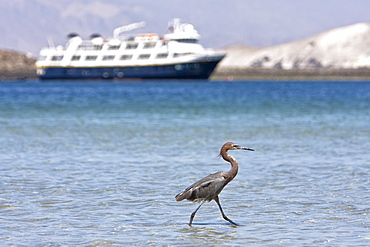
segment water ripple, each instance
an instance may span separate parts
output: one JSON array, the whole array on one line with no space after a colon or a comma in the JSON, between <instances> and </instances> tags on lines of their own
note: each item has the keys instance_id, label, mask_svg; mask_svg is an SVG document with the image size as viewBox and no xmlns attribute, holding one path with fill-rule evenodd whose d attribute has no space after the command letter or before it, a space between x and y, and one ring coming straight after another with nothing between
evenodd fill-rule
<instances>
[{"instance_id":1,"label":"water ripple","mask_svg":"<svg viewBox=\"0 0 370 247\"><path fill-rule=\"evenodd\" d=\"M370 84L366 82L191 82L185 83L168 82L158 83L43 83L33 82L0 84L0 94L2 98L0 122L1 168L0 195L1 245L30 246L241 246L247 245L296 246L367 246L370 238L369 229L370 171L368 165L370 105ZM233 141L254 148L255 152L231 152L240 162L240 173L219 195L226 214L241 225L236 227L223 220L215 202L205 203L197 214L192 228L188 226L189 217L198 205L190 202L175 202L174 196L193 182L213 172L229 169L229 165L216 157L224 141Z\"/></svg>"}]
</instances>

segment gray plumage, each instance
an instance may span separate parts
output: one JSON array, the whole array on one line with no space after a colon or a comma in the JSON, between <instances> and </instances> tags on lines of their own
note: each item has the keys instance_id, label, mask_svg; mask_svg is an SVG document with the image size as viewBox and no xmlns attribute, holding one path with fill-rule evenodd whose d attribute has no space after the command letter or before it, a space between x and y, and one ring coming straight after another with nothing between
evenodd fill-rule
<instances>
[{"instance_id":1,"label":"gray plumage","mask_svg":"<svg viewBox=\"0 0 370 247\"><path fill-rule=\"evenodd\" d=\"M180 201L186 199L192 201L198 202L207 201L211 201L214 197L220 193L222 189L226 184L226 179L224 176L224 172L216 172L218 173L211 174L204 178L196 182L190 186L181 193L176 196L176 201Z\"/></svg>"},{"instance_id":2,"label":"gray plumage","mask_svg":"<svg viewBox=\"0 0 370 247\"><path fill-rule=\"evenodd\" d=\"M222 171L212 174L211 174L196 182L190 186L182 192L175 196L176 201L181 201L185 199L192 201L201 203L195 211L191 214L189 225L191 226L194 217L197 212L204 202L214 200L218 205L222 215L224 219L235 225L238 225L230 220L224 213L222 209L221 205L219 201L218 195L227 184L237 175L238 169L238 163L236 159L227 153L230 150L238 150L236 149L254 151L253 149L243 147L231 142L226 142L222 147L219 154L223 159L231 164L231 169L227 172Z\"/></svg>"}]
</instances>

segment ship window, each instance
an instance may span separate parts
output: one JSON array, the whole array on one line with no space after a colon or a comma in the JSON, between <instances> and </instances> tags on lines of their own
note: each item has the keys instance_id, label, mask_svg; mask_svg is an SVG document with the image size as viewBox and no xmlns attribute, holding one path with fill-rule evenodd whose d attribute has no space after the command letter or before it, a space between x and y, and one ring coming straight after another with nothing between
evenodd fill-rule
<instances>
[{"instance_id":1,"label":"ship window","mask_svg":"<svg viewBox=\"0 0 370 247\"><path fill-rule=\"evenodd\" d=\"M192 70L196 70L200 68L200 64L198 63L190 63L188 64L184 64L184 68L187 69Z\"/></svg>"},{"instance_id":2,"label":"ship window","mask_svg":"<svg viewBox=\"0 0 370 247\"><path fill-rule=\"evenodd\" d=\"M131 44L127 44L126 49L135 49L139 46L138 45L137 43L129 43Z\"/></svg>"},{"instance_id":3,"label":"ship window","mask_svg":"<svg viewBox=\"0 0 370 247\"><path fill-rule=\"evenodd\" d=\"M114 60L114 57L116 56L110 55L109 56L105 56L103 57L103 61L107 61Z\"/></svg>"},{"instance_id":4,"label":"ship window","mask_svg":"<svg viewBox=\"0 0 370 247\"><path fill-rule=\"evenodd\" d=\"M120 47L120 45L112 45L114 46L110 46L109 45L108 50L118 50Z\"/></svg>"},{"instance_id":5,"label":"ship window","mask_svg":"<svg viewBox=\"0 0 370 247\"><path fill-rule=\"evenodd\" d=\"M51 60L54 61L61 61L63 58L63 56L53 56Z\"/></svg>"},{"instance_id":6,"label":"ship window","mask_svg":"<svg viewBox=\"0 0 370 247\"><path fill-rule=\"evenodd\" d=\"M80 60L81 56L79 55L75 55L72 57L72 61L76 61Z\"/></svg>"},{"instance_id":7,"label":"ship window","mask_svg":"<svg viewBox=\"0 0 370 247\"><path fill-rule=\"evenodd\" d=\"M95 61L97 58L97 56L86 56L86 61Z\"/></svg>"},{"instance_id":8,"label":"ship window","mask_svg":"<svg viewBox=\"0 0 370 247\"><path fill-rule=\"evenodd\" d=\"M161 53L157 54L156 58L159 59L163 59L167 58L168 54L166 53Z\"/></svg>"},{"instance_id":9,"label":"ship window","mask_svg":"<svg viewBox=\"0 0 370 247\"><path fill-rule=\"evenodd\" d=\"M100 50L102 49L102 45L94 45L90 42L85 42L81 44L78 48L80 50Z\"/></svg>"},{"instance_id":10,"label":"ship window","mask_svg":"<svg viewBox=\"0 0 370 247\"><path fill-rule=\"evenodd\" d=\"M185 66L181 64L177 64L176 66L175 64L175 70L182 70L186 67Z\"/></svg>"},{"instance_id":11,"label":"ship window","mask_svg":"<svg viewBox=\"0 0 370 247\"><path fill-rule=\"evenodd\" d=\"M143 47L143 49L151 49L155 47L156 43L154 42L147 42L149 43L145 43Z\"/></svg>"},{"instance_id":12,"label":"ship window","mask_svg":"<svg viewBox=\"0 0 370 247\"><path fill-rule=\"evenodd\" d=\"M183 43L196 43L199 41L196 39L177 39L176 41Z\"/></svg>"},{"instance_id":13,"label":"ship window","mask_svg":"<svg viewBox=\"0 0 370 247\"><path fill-rule=\"evenodd\" d=\"M143 54L139 55L138 59L149 59L150 55L151 54Z\"/></svg>"},{"instance_id":14,"label":"ship window","mask_svg":"<svg viewBox=\"0 0 370 247\"><path fill-rule=\"evenodd\" d=\"M195 64L190 64L192 69L200 69L200 64L198 63L193 63Z\"/></svg>"},{"instance_id":15,"label":"ship window","mask_svg":"<svg viewBox=\"0 0 370 247\"><path fill-rule=\"evenodd\" d=\"M133 56L134 55L122 55L120 59L121 60L131 60Z\"/></svg>"},{"instance_id":16,"label":"ship window","mask_svg":"<svg viewBox=\"0 0 370 247\"><path fill-rule=\"evenodd\" d=\"M192 53L176 53L175 52L174 57L178 57L194 54Z\"/></svg>"}]
</instances>

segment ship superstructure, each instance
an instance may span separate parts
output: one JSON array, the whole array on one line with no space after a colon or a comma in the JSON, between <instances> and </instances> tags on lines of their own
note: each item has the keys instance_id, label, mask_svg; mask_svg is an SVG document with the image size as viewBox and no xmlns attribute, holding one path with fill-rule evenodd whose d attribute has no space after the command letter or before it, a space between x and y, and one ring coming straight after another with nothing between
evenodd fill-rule
<instances>
[{"instance_id":1,"label":"ship superstructure","mask_svg":"<svg viewBox=\"0 0 370 247\"><path fill-rule=\"evenodd\" d=\"M154 79L172 78L181 79L207 79L210 75L218 63L226 54L208 49L205 49L198 43L200 36L191 24L181 23L179 19L175 19L169 23L168 32L163 36L153 33L149 33L133 35L126 35L129 31L145 26L144 22L135 23L117 28L113 32L113 38L104 38L99 35L92 35L89 40L84 40L76 34L70 34L66 46L50 46L41 50L36 64L38 76L42 79L95 79L131 78Z\"/></svg>"}]
</instances>

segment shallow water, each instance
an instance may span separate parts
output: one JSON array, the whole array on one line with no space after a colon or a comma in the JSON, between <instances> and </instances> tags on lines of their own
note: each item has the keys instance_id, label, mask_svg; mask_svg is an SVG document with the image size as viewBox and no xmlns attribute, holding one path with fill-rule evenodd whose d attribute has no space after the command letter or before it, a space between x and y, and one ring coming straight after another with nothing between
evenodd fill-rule
<instances>
[{"instance_id":1,"label":"shallow water","mask_svg":"<svg viewBox=\"0 0 370 247\"><path fill-rule=\"evenodd\" d=\"M114 82L50 82L27 81L16 83L0 83L0 174L1 178L0 187L0 244L20 246L103 246L117 245L156 246L239 246L248 244L262 246L366 246L370 244L370 163L370 83L359 81L288 81L252 81L232 82L178 81ZM215 202L205 203L195 217L193 227L187 225L190 215L198 205L187 201L175 202L174 196L195 181L211 173L229 169L229 164L217 158L220 146L228 140L255 149L255 152L229 151L240 163L239 175L220 194L221 203L227 216L241 225L236 227L223 220Z\"/></svg>"}]
</instances>

